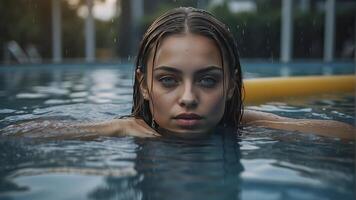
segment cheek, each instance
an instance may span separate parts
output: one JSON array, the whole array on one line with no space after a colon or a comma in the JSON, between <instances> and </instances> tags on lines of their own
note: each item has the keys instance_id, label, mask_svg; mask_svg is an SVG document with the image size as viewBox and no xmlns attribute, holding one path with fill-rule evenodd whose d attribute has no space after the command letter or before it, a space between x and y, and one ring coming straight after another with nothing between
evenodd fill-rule
<instances>
[{"instance_id":1,"label":"cheek","mask_svg":"<svg viewBox=\"0 0 356 200\"><path fill-rule=\"evenodd\" d=\"M224 98L223 85L215 90L213 90L209 92L204 93L204 95L201 102L203 108L204 114L205 115L209 117L208 120L210 124L212 124L216 125L222 118L224 114L225 110L225 103L226 99Z\"/></svg>"},{"instance_id":2,"label":"cheek","mask_svg":"<svg viewBox=\"0 0 356 200\"><path fill-rule=\"evenodd\" d=\"M168 92L158 87L153 87L152 90L151 97L152 101L150 101L151 111L153 111L155 118L157 118L161 116L166 116L173 107L176 99L177 93L173 91Z\"/></svg>"},{"instance_id":3,"label":"cheek","mask_svg":"<svg viewBox=\"0 0 356 200\"><path fill-rule=\"evenodd\" d=\"M223 114L225 107L225 99L222 90L221 91L217 91L210 93L205 94L204 97L204 102L202 102L203 105L201 106L205 107L209 114L218 116Z\"/></svg>"}]
</instances>

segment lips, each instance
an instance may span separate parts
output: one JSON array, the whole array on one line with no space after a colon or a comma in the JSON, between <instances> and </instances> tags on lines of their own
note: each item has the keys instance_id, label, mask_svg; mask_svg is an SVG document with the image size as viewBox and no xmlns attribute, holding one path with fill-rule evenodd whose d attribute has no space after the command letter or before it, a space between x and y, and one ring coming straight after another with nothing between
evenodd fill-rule
<instances>
[{"instance_id":1,"label":"lips","mask_svg":"<svg viewBox=\"0 0 356 200\"><path fill-rule=\"evenodd\" d=\"M183 113L181 114L180 114L173 118L178 119L193 120L199 120L203 118L199 115L192 113Z\"/></svg>"},{"instance_id":2,"label":"lips","mask_svg":"<svg viewBox=\"0 0 356 200\"><path fill-rule=\"evenodd\" d=\"M182 113L173 118L175 120L176 120L177 125L183 127L188 128L186 127L190 128L194 127L200 124L200 123L203 118L199 115L192 113Z\"/></svg>"}]
</instances>

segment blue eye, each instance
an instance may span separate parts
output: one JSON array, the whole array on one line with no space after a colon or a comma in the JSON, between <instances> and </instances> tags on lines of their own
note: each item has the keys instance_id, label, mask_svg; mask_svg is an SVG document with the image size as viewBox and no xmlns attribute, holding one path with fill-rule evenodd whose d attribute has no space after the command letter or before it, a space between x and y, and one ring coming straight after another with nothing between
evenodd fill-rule
<instances>
[{"instance_id":1,"label":"blue eye","mask_svg":"<svg viewBox=\"0 0 356 200\"><path fill-rule=\"evenodd\" d=\"M168 76L164 77L163 77L159 79L159 83L160 81L161 83L164 87L173 87L177 85L178 83L178 81L172 77L166 77Z\"/></svg>"},{"instance_id":2,"label":"blue eye","mask_svg":"<svg viewBox=\"0 0 356 200\"><path fill-rule=\"evenodd\" d=\"M217 83L217 80L213 79L215 78L206 77L201 79L200 79L198 83L200 86L210 88L214 87Z\"/></svg>"}]
</instances>

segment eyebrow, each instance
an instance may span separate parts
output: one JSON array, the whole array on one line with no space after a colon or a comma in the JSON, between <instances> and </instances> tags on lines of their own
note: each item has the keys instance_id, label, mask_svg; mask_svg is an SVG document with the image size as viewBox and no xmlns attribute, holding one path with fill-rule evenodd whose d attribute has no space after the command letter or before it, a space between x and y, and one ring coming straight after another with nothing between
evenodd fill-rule
<instances>
[{"instance_id":1,"label":"eyebrow","mask_svg":"<svg viewBox=\"0 0 356 200\"><path fill-rule=\"evenodd\" d=\"M159 66L152 71L162 70L167 71L174 73L182 73L182 71L174 67L166 66ZM214 70L223 71L222 68L214 65L210 65L212 66L209 66L205 68L201 69L196 72L198 74L206 73L210 71L216 71Z\"/></svg>"}]
</instances>

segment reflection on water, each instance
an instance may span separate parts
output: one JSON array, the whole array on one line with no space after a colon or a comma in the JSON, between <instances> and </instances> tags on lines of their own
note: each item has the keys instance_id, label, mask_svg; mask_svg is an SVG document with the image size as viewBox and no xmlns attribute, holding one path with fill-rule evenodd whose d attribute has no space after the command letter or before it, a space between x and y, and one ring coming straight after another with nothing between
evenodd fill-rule
<instances>
[{"instance_id":1,"label":"reflection on water","mask_svg":"<svg viewBox=\"0 0 356 200\"><path fill-rule=\"evenodd\" d=\"M237 137L230 133L226 134L220 133L210 138L192 141L181 140L173 139L175 140L165 139L148 141L138 140L138 144L142 147L138 156L136 164L137 170L143 174L143 179L139 185L146 199L195 199L203 197L205 199L238 199L240 191L240 174L243 168L240 162L240 151L238 146Z\"/></svg>"},{"instance_id":2,"label":"reflection on water","mask_svg":"<svg viewBox=\"0 0 356 200\"><path fill-rule=\"evenodd\" d=\"M112 138L100 138L94 141L77 141L33 140L0 136L0 199L228 199L355 199L355 147L353 142L347 142L306 134L302 134L248 126L243 129L241 138L230 132L219 130L210 137L197 140L183 140L168 138L142 139L130 137ZM29 120L101 121L129 113L131 108L132 82L132 70L124 68L112 68L74 69L64 68L52 69L36 69L29 70L0 70L0 130L9 125ZM355 98L349 94L336 96L332 95L290 100L283 102L272 102L248 108L275 113L284 116L300 118L333 119L353 124L355 112Z\"/></svg>"},{"instance_id":3,"label":"reflection on water","mask_svg":"<svg viewBox=\"0 0 356 200\"><path fill-rule=\"evenodd\" d=\"M0 179L1 190L0 198L21 198L25 197L31 199L39 198L44 199L59 195L64 198L76 199L80 198L99 199L193 199L200 197L207 199L225 199L238 198L240 191L240 180L239 176L242 168L237 140L231 135L217 134L209 138L191 141L172 139L137 139L129 137L108 139L103 137L101 140L88 142L78 141L30 141L6 139L0 141L1 162Z\"/></svg>"}]
</instances>

